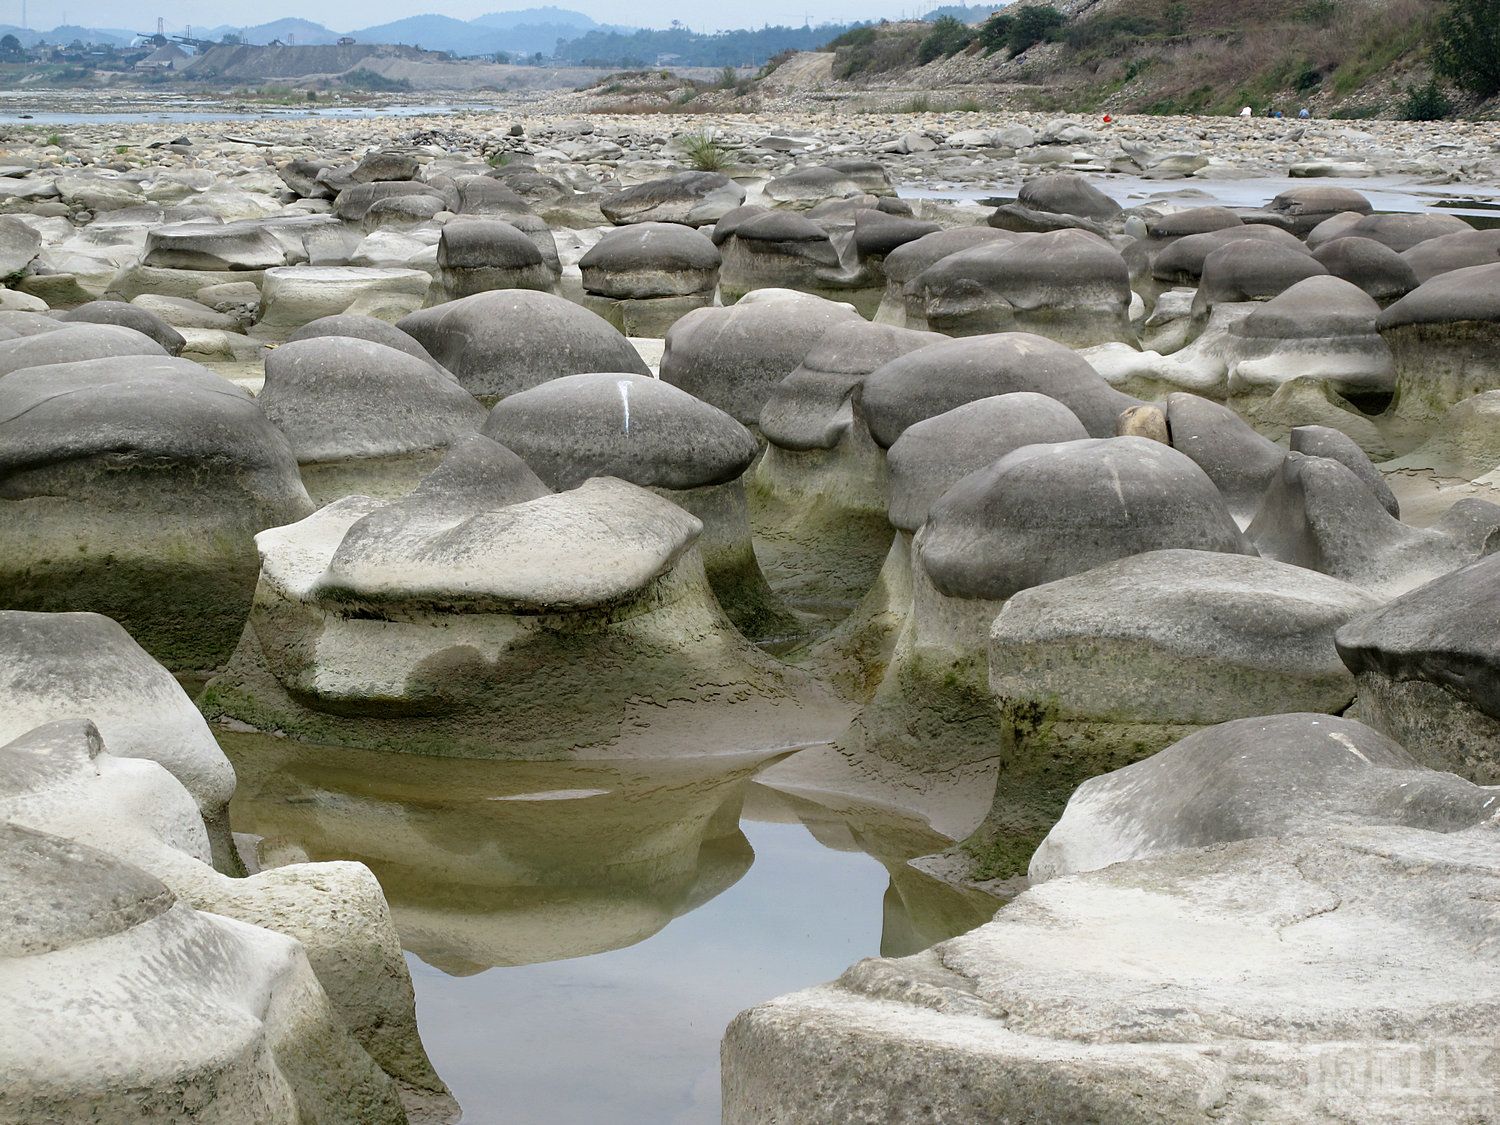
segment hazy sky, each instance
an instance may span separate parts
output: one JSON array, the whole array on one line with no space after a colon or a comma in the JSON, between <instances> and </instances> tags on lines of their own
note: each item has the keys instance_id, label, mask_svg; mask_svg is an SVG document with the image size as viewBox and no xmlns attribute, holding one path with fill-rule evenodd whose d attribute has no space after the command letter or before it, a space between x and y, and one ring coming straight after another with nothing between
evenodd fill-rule
<instances>
[{"instance_id":1,"label":"hazy sky","mask_svg":"<svg viewBox=\"0 0 1500 1125\"><path fill-rule=\"evenodd\" d=\"M252 25L287 16L301 16L337 30L352 30L431 11L465 20L490 12L541 6L548 0L332 0L258 0L254 4L234 0L27 0L27 26L45 30L63 23L144 31L154 30L156 17L164 17L170 30L179 31L185 26ZM550 0L558 7L581 11L602 22L616 22L639 26L663 26L678 18L697 31L780 23L801 25L805 16L813 23L898 16L928 10L934 0L821 0L800 4L795 0L771 0L763 5L746 0L721 0L711 5L680 0L639 0L627 5L614 0ZM22 0L0 0L0 23L20 24Z\"/></svg>"}]
</instances>

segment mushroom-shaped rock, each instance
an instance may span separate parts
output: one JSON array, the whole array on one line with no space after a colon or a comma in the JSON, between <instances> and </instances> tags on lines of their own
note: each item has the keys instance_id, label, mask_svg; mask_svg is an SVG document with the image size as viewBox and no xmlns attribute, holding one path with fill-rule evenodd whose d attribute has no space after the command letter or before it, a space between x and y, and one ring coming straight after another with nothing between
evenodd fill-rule
<instances>
[{"instance_id":1,"label":"mushroom-shaped rock","mask_svg":"<svg viewBox=\"0 0 1500 1125\"><path fill-rule=\"evenodd\" d=\"M1396 369L1395 413L1411 421L1434 421L1444 410L1469 396L1500 387L1500 263L1458 269L1437 275L1380 313L1378 328L1390 348Z\"/></svg>"},{"instance_id":2,"label":"mushroom-shaped rock","mask_svg":"<svg viewBox=\"0 0 1500 1125\"><path fill-rule=\"evenodd\" d=\"M862 400L870 431L878 444L888 449L910 425L974 400L1017 391L1036 392L1057 399L1077 416L1091 436L1113 436L1118 414L1139 401L1112 389L1081 356L1061 344L1030 333L1015 332L942 342L893 360L866 377Z\"/></svg>"},{"instance_id":3,"label":"mushroom-shaped rock","mask_svg":"<svg viewBox=\"0 0 1500 1125\"><path fill-rule=\"evenodd\" d=\"M944 339L939 335L853 320L837 323L821 335L796 368L774 388L760 413L760 428L770 443L783 449L799 451L834 449L854 425L854 400L867 375L892 360Z\"/></svg>"},{"instance_id":4,"label":"mushroom-shaped rock","mask_svg":"<svg viewBox=\"0 0 1500 1125\"><path fill-rule=\"evenodd\" d=\"M189 361L159 356L85 361L17 371L0 379L0 521L7 529L0 547L0 592L9 607L42 610L94 610L115 618L155 657L174 670L211 669L225 658L242 628L254 584L255 559L251 538L259 530L299 518L311 509L289 445L247 393ZM103 325L66 331L106 331Z\"/></svg>"},{"instance_id":5,"label":"mushroom-shaped rock","mask_svg":"<svg viewBox=\"0 0 1500 1125\"><path fill-rule=\"evenodd\" d=\"M770 636L789 627L755 561L742 476L759 451L753 434L724 412L671 385L643 375L592 373L560 378L508 397L493 408L482 432L519 454L550 487L569 490L594 477L615 477L655 491L695 515L704 524L698 547L710 585L732 621L750 637Z\"/></svg>"},{"instance_id":6,"label":"mushroom-shaped rock","mask_svg":"<svg viewBox=\"0 0 1500 1125\"><path fill-rule=\"evenodd\" d=\"M1060 173L1036 177L1024 183L1018 192L1018 201L1022 206L1035 210L1098 220L1110 220L1121 213L1120 205L1080 176L1066 173Z\"/></svg>"},{"instance_id":7,"label":"mushroom-shaped rock","mask_svg":"<svg viewBox=\"0 0 1500 1125\"><path fill-rule=\"evenodd\" d=\"M751 216L737 226L732 237L722 244L721 297L730 305L755 289L787 288L813 292L834 292L870 284L870 277L859 269L847 274L841 268L840 254L827 231L809 218L792 212L774 211Z\"/></svg>"},{"instance_id":8,"label":"mushroom-shaped rock","mask_svg":"<svg viewBox=\"0 0 1500 1125\"><path fill-rule=\"evenodd\" d=\"M1216 484L1235 518L1244 526L1254 517L1267 486L1285 458L1285 451L1258 433L1229 408L1196 395L1179 392L1168 395L1166 401L1166 419L1172 447L1190 457Z\"/></svg>"},{"instance_id":9,"label":"mushroom-shaped rock","mask_svg":"<svg viewBox=\"0 0 1500 1125\"><path fill-rule=\"evenodd\" d=\"M152 339L169 355L178 356L187 344L182 334L160 317L146 309L124 302L102 300L87 303L61 314L59 320L68 323L110 324L132 329Z\"/></svg>"},{"instance_id":10,"label":"mushroom-shaped rock","mask_svg":"<svg viewBox=\"0 0 1500 1125\"><path fill-rule=\"evenodd\" d=\"M718 172L689 171L634 186L606 197L600 204L600 209L608 220L617 225L648 222L671 222L695 227L710 226L745 201L745 189L726 176Z\"/></svg>"},{"instance_id":11,"label":"mushroom-shaped rock","mask_svg":"<svg viewBox=\"0 0 1500 1125\"><path fill-rule=\"evenodd\" d=\"M1342 711L1355 696L1355 683L1335 651L1333 634L1345 623L1379 606L1376 598L1345 582L1290 565L1246 555L1175 549L1136 554L1015 594L1000 612L990 633L990 689L1003 700L1049 709L1052 719L1113 724L1203 725L1265 713L1281 704L1330 714Z\"/></svg>"},{"instance_id":12,"label":"mushroom-shaped rock","mask_svg":"<svg viewBox=\"0 0 1500 1125\"><path fill-rule=\"evenodd\" d=\"M1270 482L1247 532L1261 555L1333 575L1388 598L1396 596L1479 558L1490 535L1500 528L1500 506L1473 497L1459 501L1432 526L1418 530L1391 516L1376 493L1351 469L1334 459L1290 453Z\"/></svg>"},{"instance_id":13,"label":"mushroom-shaped rock","mask_svg":"<svg viewBox=\"0 0 1500 1125\"><path fill-rule=\"evenodd\" d=\"M858 258L862 261L882 259L901 247L928 235L940 232L942 228L938 224L900 215L895 215L873 208L861 208L854 213L853 242Z\"/></svg>"},{"instance_id":14,"label":"mushroom-shaped rock","mask_svg":"<svg viewBox=\"0 0 1500 1125\"><path fill-rule=\"evenodd\" d=\"M672 325L688 312L711 305L721 262L720 252L708 237L685 225L655 222L634 224L609 231L579 259L585 304L629 336L663 338Z\"/></svg>"},{"instance_id":15,"label":"mushroom-shaped rock","mask_svg":"<svg viewBox=\"0 0 1500 1125\"><path fill-rule=\"evenodd\" d=\"M1470 232L1474 229L1458 216L1426 213L1392 213L1388 214L1369 214L1346 226L1335 237L1352 236L1369 238L1403 254L1421 242L1454 233ZM1308 241L1311 248L1316 249L1321 242L1310 235Z\"/></svg>"},{"instance_id":16,"label":"mushroom-shaped rock","mask_svg":"<svg viewBox=\"0 0 1500 1125\"><path fill-rule=\"evenodd\" d=\"M288 265L286 250L264 223L252 222L222 223L184 222L154 226L147 232L143 265L162 269L200 271L259 271Z\"/></svg>"},{"instance_id":17,"label":"mushroom-shaped rock","mask_svg":"<svg viewBox=\"0 0 1500 1125\"><path fill-rule=\"evenodd\" d=\"M0 376L27 369L88 361L113 359L167 357L165 349L145 334L124 326L83 323L0 341Z\"/></svg>"},{"instance_id":18,"label":"mushroom-shaped rock","mask_svg":"<svg viewBox=\"0 0 1500 1125\"><path fill-rule=\"evenodd\" d=\"M342 336L321 336L281 345L266 357L264 386L256 400L269 419L287 436L312 499L319 504L354 493L378 496L400 495L411 490L441 459L446 448L461 435L476 432L484 421L484 409L452 376L419 359L380 343Z\"/></svg>"},{"instance_id":19,"label":"mushroom-shaped rock","mask_svg":"<svg viewBox=\"0 0 1500 1125\"><path fill-rule=\"evenodd\" d=\"M438 370L444 370L416 340L389 322L372 317L352 314L336 314L309 322L292 332L287 339L288 343L325 337L346 337L373 342L401 351L428 364Z\"/></svg>"},{"instance_id":20,"label":"mushroom-shaped rock","mask_svg":"<svg viewBox=\"0 0 1500 1125\"><path fill-rule=\"evenodd\" d=\"M1227 229L1240 227L1244 224L1240 216L1227 208L1215 206L1204 206L1171 211L1147 220L1145 225L1148 238L1156 250L1184 237Z\"/></svg>"},{"instance_id":21,"label":"mushroom-shaped rock","mask_svg":"<svg viewBox=\"0 0 1500 1125\"><path fill-rule=\"evenodd\" d=\"M264 276L255 332L261 336L283 337L307 323L328 316L349 313L393 321L421 306L433 281L428 273L417 269L334 266L295 266L267 270Z\"/></svg>"},{"instance_id":22,"label":"mushroom-shaped rock","mask_svg":"<svg viewBox=\"0 0 1500 1125\"><path fill-rule=\"evenodd\" d=\"M1374 299L1352 283L1332 276L1311 276L1297 282L1228 327L1232 354L1227 379L1231 399L1267 396L1292 379L1309 378L1327 381L1337 393L1352 397L1389 394L1394 388L1394 368L1389 348L1375 328L1381 311Z\"/></svg>"},{"instance_id":23,"label":"mushroom-shaped rock","mask_svg":"<svg viewBox=\"0 0 1500 1125\"><path fill-rule=\"evenodd\" d=\"M1296 237L1275 227L1255 224L1227 228L1180 238L1156 255L1151 264L1151 277L1164 287L1197 285L1209 255L1235 242L1248 241L1276 245L1293 250L1306 251Z\"/></svg>"},{"instance_id":24,"label":"mushroom-shaped rock","mask_svg":"<svg viewBox=\"0 0 1500 1125\"><path fill-rule=\"evenodd\" d=\"M95 613L41 613L0 610L0 745L38 725L65 717L90 719L120 756L149 759L162 765L191 795L207 829L214 864L228 873L239 869L230 832L227 809L235 787L234 772L189 696L167 670L153 660L115 621Z\"/></svg>"},{"instance_id":25,"label":"mushroom-shaped rock","mask_svg":"<svg viewBox=\"0 0 1500 1125\"><path fill-rule=\"evenodd\" d=\"M1304 279L1326 274L1327 270L1305 250L1266 242L1240 239L1223 245L1208 254L1204 261L1193 310L1195 316L1207 315L1218 304L1269 300Z\"/></svg>"},{"instance_id":26,"label":"mushroom-shaped rock","mask_svg":"<svg viewBox=\"0 0 1500 1125\"><path fill-rule=\"evenodd\" d=\"M1422 241L1399 256L1413 269L1419 283L1425 282L1442 273L1471 266L1495 264L1500 261L1500 229L1462 231Z\"/></svg>"},{"instance_id":27,"label":"mushroom-shaped rock","mask_svg":"<svg viewBox=\"0 0 1500 1125\"><path fill-rule=\"evenodd\" d=\"M112 753L95 724L83 718L47 722L0 747L0 820L96 847L157 877L185 904L298 939L343 1024L388 1074L420 1090L427 1099L446 1092L426 1057L417 1034L412 988L390 914L374 876L363 865L346 862L292 864L244 878L231 878L208 867L209 843L196 805L180 782L154 762Z\"/></svg>"},{"instance_id":28,"label":"mushroom-shaped rock","mask_svg":"<svg viewBox=\"0 0 1500 1125\"><path fill-rule=\"evenodd\" d=\"M730 308L705 308L689 313L674 324L667 334L660 372L662 380L722 409L746 426L757 425L764 405L778 385L799 366L812 347L834 326L861 323L860 315L850 306L806 294L782 290L760 290Z\"/></svg>"},{"instance_id":29,"label":"mushroom-shaped rock","mask_svg":"<svg viewBox=\"0 0 1500 1125\"><path fill-rule=\"evenodd\" d=\"M1367 238L1348 236L1329 241L1313 251L1313 255L1333 276L1353 283L1383 306L1404 296L1420 284L1416 272L1404 257L1383 244Z\"/></svg>"},{"instance_id":30,"label":"mushroom-shaped rock","mask_svg":"<svg viewBox=\"0 0 1500 1125\"><path fill-rule=\"evenodd\" d=\"M252 625L228 670L208 688L210 709L320 742L456 756L504 758L565 758L592 753L672 754L677 745L659 724L677 724L696 753L708 736L741 750L788 741L794 721L828 733L843 709L820 719L789 688L803 679L764 657L735 631L712 596L696 546L702 523L668 499L614 478L594 478L567 492L532 497L539 484L513 454L484 456L489 440L476 435L455 446L444 465L408 498L387 504L357 496L334 503L306 520L259 536L264 566Z\"/></svg>"},{"instance_id":31,"label":"mushroom-shaped rock","mask_svg":"<svg viewBox=\"0 0 1500 1125\"><path fill-rule=\"evenodd\" d=\"M1340 462L1364 482L1391 516L1400 518L1399 504L1380 470L1376 468L1362 448L1349 436L1334 428L1318 425L1293 427L1290 433L1290 450L1311 457L1324 457Z\"/></svg>"},{"instance_id":32,"label":"mushroom-shaped rock","mask_svg":"<svg viewBox=\"0 0 1500 1125\"><path fill-rule=\"evenodd\" d=\"M892 250L880 264L886 279L886 292L874 317L877 323L907 326L907 312L904 288L907 282L948 255L995 241L1015 242L1020 237L1011 232L982 226L953 228L936 232L906 243Z\"/></svg>"},{"instance_id":33,"label":"mushroom-shaped rock","mask_svg":"<svg viewBox=\"0 0 1500 1125\"><path fill-rule=\"evenodd\" d=\"M608 232L579 260L584 288L588 293L619 299L640 299L711 294L717 282L720 253L709 238L677 223L644 222Z\"/></svg>"},{"instance_id":34,"label":"mushroom-shaped rock","mask_svg":"<svg viewBox=\"0 0 1500 1125\"><path fill-rule=\"evenodd\" d=\"M350 1036L294 939L189 907L152 875L101 850L14 825L0 823L0 896L10 917L0 951L0 1014L9 1030L0 1045L0 1063L6 1075L6 1112L18 1122L84 1117L91 1120L191 1119L209 1105L261 1122L317 1121L393 1125L406 1120L396 1086ZM173 1027L172 1043L161 1042L161 1026Z\"/></svg>"},{"instance_id":35,"label":"mushroom-shaped rock","mask_svg":"<svg viewBox=\"0 0 1500 1125\"><path fill-rule=\"evenodd\" d=\"M549 292L557 290L558 270L544 260L543 254L532 239L509 222L495 219L453 222L444 226L438 245L437 260L440 280L449 299L458 299L494 289L531 289Z\"/></svg>"},{"instance_id":36,"label":"mushroom-shaped rock","mask_svg":"<svg viewBox=\"0 0 1500 1125\"><path fill-rule=\"evenodd\" d=\"M909 426L887 452L890 477L889 520L896 528L915 533L925 522L931 506L959 480L1023 446L1080 440L1089 437L1079 419L1058 400L1032 392L1015 392L976 400Z\"/></svg>"},{"instance_id":37,"label":"mushroom-shaped rock","mask_svg":"<svg viewBox=\"0 0 1500 1125\"><path fill-rule=\"evenodd\" d=\"M559 296L528 290L499 290L475 295L408 315L396 326L414 338L472 394L488 403L563 375L597 371L618 371L649 375L648 368L626 338L597 315Z\"/></svg>"},{"instance_id":38,"label":"mushroom-shaped rock","mask_svg":"<svg viewBox=\"0 0 1500 1125\"><path fill-rule=\"evenodd\" d=\"M1453 771L1482 785L1500 785L1500 618L1500 554L1492 554L1412 590L1342 628L1337 637L1338 650L1358 681L1359 699L1354 714L1404 743L1428 766Z\"/></svg>"},{"instance_id":39,"label":"mushroom-shaped rock","mask_svg":"<svg viewBox=\"0 0 1500 1125\"><path fill-rule=\"evenodd\" d=\"M1355 686L1334 650L1334 630L1379 602L1351 585L1296 567L1244 555L1174 548L1131 556L1017 593L1001 607L988 632L989 691L1004 723L1001 775L987 819L964 845L965 852L986 858L986 878L1015 876L1080 782L1150 755L1197 727L1288 706L1338 713L1353 699Z\"/></svg>"},{"instance_id":40,"label":"mushroom-shaped rock","mask_svg":"<svg viewBox=\"0 0 1500 1125\"><path fill-rule=\"evenodd\" d=\"M1249 554L1250 549L1213 482L1185 455L1150 439L1127 437L1083 440L1023 447L961 480L931 506L925 526L916 539L917 556L935 588L946 596L1001 601L1024 589L1081 572L1099 564L1147 551L1174 548Z\"/></svg>"},{"instance_id":41,"label":"mushroom-shaped rock","mask_svg":"<svg viewBox=\"0 0 1500 1125\"><path fill-rule=\"evenodd\" d=\"M1293 188L1278 194L1267 206L1266 210L1284 220L1287 229L1300 237L1306 237L1317 225L1336 215L1343 214L1370 215L1373 208L1367 197L1353 189L1331 185L1311 185Z\"/></svg>"},{"instance_id":42,"label":"mushroom-shaped rock","mask_svg":"<svg viewBox=\"0 0 1500 1125\"><path fill-rule=\"evenodd\" d=\"M886 455L870 436L860 403L865 376L890 360L943 340L940 335L874 324L855 318L828 329L804 356L800 365L774 388L761 413L761 429L769 444L752 477L752 495L758 557L785 597L803 607L821 611L852 606L870 589L891 546L891 529L886 517Z\"/></svg>"},{"instance_id":43,"label":"mushroom-shaped rock","mask_svg":"<svg viewBox=\"0 0 1500 1125\"><path fill-rule=\"evenodd\" d=\"M1076 348L1135 337L1128 320L1131 298L1129 271L1121 254L1102 239L1082 231L1068 230L1033 237L1013 244L991 243L948 255L906 283L908 314L920 316L931 328L952 335L963 336L1018 330L1035 332Z\"/></svg>"},{"instance_id":44,"label":"mushroom-shaped rock","mask_svg":"<svg viewBox=\"0 0 1500 1125\"><path fill-rule=\"evenodd\" d=\"M1362 723L1325 714L1303 712L1238 719L1194 733L1148 759L1084 782L1032 859L1029 874L1034 882L1165 854L1245 839L1316 834L1334 826L1394 825L1439 832L1463 831L1493 816L1494 791L1422 766L1399 744Z\"/></svg>"}]
</instances>

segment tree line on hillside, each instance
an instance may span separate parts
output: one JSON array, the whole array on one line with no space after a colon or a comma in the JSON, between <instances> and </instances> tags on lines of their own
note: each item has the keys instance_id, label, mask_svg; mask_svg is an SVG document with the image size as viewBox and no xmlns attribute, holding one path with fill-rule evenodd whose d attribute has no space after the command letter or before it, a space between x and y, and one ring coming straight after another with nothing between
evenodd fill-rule
<instances>
[{"instance_id":1,"label":"tree line on hillside","mask_svg":"<svg viewBox=\"0 0 1500 1125\"><path fill-rule=\"evenodd\" d=\"M693 32L676 21L668 29L644 29L628 34L610 31L593 31L574 39L558 42L553 60L560 64L633 68L663 65L694 66L759 66L784 51L814 51L851 26L846 24L796 27L778 26L704 34Z\"/></svg>"}]
</instances>

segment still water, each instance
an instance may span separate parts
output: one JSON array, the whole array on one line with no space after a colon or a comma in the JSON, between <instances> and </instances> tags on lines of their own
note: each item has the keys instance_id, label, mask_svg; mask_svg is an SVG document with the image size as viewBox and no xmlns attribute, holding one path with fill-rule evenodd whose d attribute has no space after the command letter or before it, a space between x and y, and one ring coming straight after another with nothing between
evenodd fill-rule
<instances>
[{"instance_id":1,"label":"still water","mask_svg":"<svg viewBox=\"0 0 1500 1125\"><path fill-rule=\"evenodd\" d=\"M999 903L934 881L908 867L905 860L947 847L946 839L902 813L825 796L785 793L755 781L772 759L754 755L688 757L659 763L503 763L445 760L301 746L261 736L221 735L241 780L232 813L237 830L258 835L264 864L345 858L366 862L383 884L412 971L420 1028L430 1056L474 1125L711 1123L719 1120L718 1042L734 1014L758 1001L835 977L861 956L908 954L986 921Z\"/></svg>"}]
</instances>

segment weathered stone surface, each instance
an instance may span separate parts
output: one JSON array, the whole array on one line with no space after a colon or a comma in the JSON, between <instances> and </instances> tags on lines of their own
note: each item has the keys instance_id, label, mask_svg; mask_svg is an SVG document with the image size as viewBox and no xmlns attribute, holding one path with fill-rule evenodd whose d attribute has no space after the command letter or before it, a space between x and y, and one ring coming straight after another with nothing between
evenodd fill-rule
<instances>
[{"instance_id":1,"label":"weathered stone surface","mask_svg":"<svg viewBox=\"0 0 1500 1125\"><path fill-rule=\"evenodd\" d=\"M11 373L0 380L0 503L7 532L0 546L0 586L9 607L42 610L95 610L119 620L147 650L174 670L210 669L226 656L243 624L257 569L251 539L256 531L298 518L311 509L289 445L246 392L189 361L159 355L55 364ZM125 333L159 349L130 329L80 325L36 341L87 331Z\"/></svg>"},{"instance_id":2,"label":"weathered stone surface","mask_svg":"<svg viewBox=\"0 0 1500 1125\"><path fill-rule=\"evenodd\" d=\"M491 401L564 375L606 370L649 375L649 370L626 338L595 314L553 294L524 290L501 290L482 293L409 315L396 326L414 338L473 395Z\"/></svg>"},{"instance_id":3,"label":"weathered stone surface","mask_svg":"<svg viewBox=\"0 0 1500 1125\"><path fill-rule=\"evenodd\" d=\"M1212 481L1187 456L1150 439L1132 437L1084 440L1023 447L961 480L931 506L925 527L916 542L917 554L936 589L947 596L1004 600L1019 591L1134 554L1175 547L1237 554L1251 552Z\"/></svg>"},{"instance_id":4,"label":"weathered stone surface","mask_svg":"<svg viewBox=\"0 0 1500 1125\"><path fill-rule=\"evenodd\" d=\"M1341 629L1337 638L1339 652L1358 679L1360 696L1356 715L1405 744L1423 762L1435 768L1449 769L1484 785L1500 785L1500 622L1500 555L1491 554L1415 589Z\"/></svg>"},{"instance_id":5,"label":"weathered stone surface","mask_svg":"<svg viewBox=\"0 0 1500 1125\"><path fill-rule=\"evenodd\" d=\"M450 299L459 299L495 289L532 289L549 292L555 291L559 270L554 263L548 263L533 239L511 223L497 219L475 219L445 224L438 244L437 263L444 288Z\"/></svg>"},{"instance_id":6,"label":"weathered stone surface","mask_svg":"<svg viewBox=\"0 0 1500 1125\"><path fill-rule=\"evenodd\" d=\"M909 426L887 452L890 477L889 519L896 528L914 532L922 526L932 505L959 480L1023 446L1079 440L1089 436L1078 418L1058 400L1031 392L1016 392L976 400Z\"/></svg>"},{"instance_id":7,"label":"weathered stone surface","mask_svg":"<svg viewBox=\"0 0 1500 1125\"><path fill-rule=\"evenodd\" d=\"M689 171L629 188L606 197L599 206L608 220L618 225L646 222L669 222L698 227L715 224L727 212L745 203L745 189L721 173Z\"/></svg>"},{"instance_id":8,"label":"weathered stone surface","mask_svg":"<svg viewBox=\"0 0 1500 1125\"><path fill-rule=\"evenodd\" d=\"M1059 400L1075 414L1093 437L1113 436L1117 414L1139 401L1112 389L1083 358L1065 346L1030 333L1016 332L973 337L940 343L897 358L871 373L864 382L863 405L875 441L888 449L910 425L979 398L1020 391L1044 394Z\"/></svg>"},{"instance_id":9,"label":"weathered stone surface","mask_svg":"<svg viewBox=\"0 0 1500 1125\"><path fill-rule=\"evenodd\" d=\"M1099 220L1109 220L1121 212L1119 204L1081 177L1064 173L1036 177L1025 182L1019 191L1018 202L1027 208Z\"/></svg>"},{"instance_id":10,"label":"weathered stone surface","mask_svg":"<svg viewBox=\"0 0 1500 1125\"><path fill-rule=\"evenodd\" d=\"M800 365L806 355L831 327L860 323L859 314L846 305L809 295L780 290L759 291L729 308L694 310L676 323L668 333L660 371L662 379L723 410L744 425L757 425L762 408L780 383Z\"/></svg>"},{"instance_id":11,"label":"weathered stone surface","mask_svg":"<svg viewBox=\"0 0 1500 1125\"><path fill-rule=\"evenodd\" d=\"M1463 1119L1494 1088L1490 1066L1499 993L1489 902L1500 890L1500 847L1493 825L1444 834L1405 828L1351 828L1302 837L1240 841L1049 881L1019 897L982 928L912 957L861 961L836 982L759 1005L732 1022L723 1045L725 1122L734 1125L817 1116L832 1107L840 1120L1203 1122L1288 1122L1329 1119L1435 1124ZM1387 1069L1419 1074L1462 1073L1473 1078L1398 1086L1369 1077Z\"/></svg>"},{"instance_id":12,"label":"weathered stone surface","mask_svg":"<svg viewBox=\"0 0 1500 1125\"><path fill-rule=\"evenodd\" d=\"M0 342L0 376L27 369L97 360L121 359L127 357L166 357L165 348L144 334L128 327L109 324L76 324ZM10 318L35 314L11 313Z\"/></svg>"},{"instance_id":13,"label":"weathered stone surface","mask_svg":"<svg viewBox=\"0 0 1500 1125\"><path fill-rule=\"evenodd\" d=\"M619 299L641 299L708 294L716 287L721 258L718 250L706 236L676 223L641 222L607 233L579 261L585 291Z\"/></svg>"},{"instance_id":14,"label":"weathered stone surface","mask_svg":"<svg viewBox=\"0 0 1500 1125\"><path fill-rule=\"evenodd\" d=\"M1385 305L1404 296L1420 284L1416 272L1403 256L1383 244L1367 238L1348 236L1332 240L1313 251L1313 256L1334 276L1355 284L1379 303Z\"/></svg>"},{"instance_id":15,"label":"weathered stone surface","mask_svg":"<svg viewBox=\"0 0 1500 1125\"><path fill-rule=\"evenodd\" d=\"M1496 792L1422 766L1397 743L1363 724L1321 713L1289 713L1235 720L1193 734L1148 759L1084 782L1031 861L1030 876L1034 882L1156 856L1238 840L1315 834L1343 826L1395 825L1442 833L1460 831L1492 820L1500 805Z\"/></svg>"}]
</instances>

